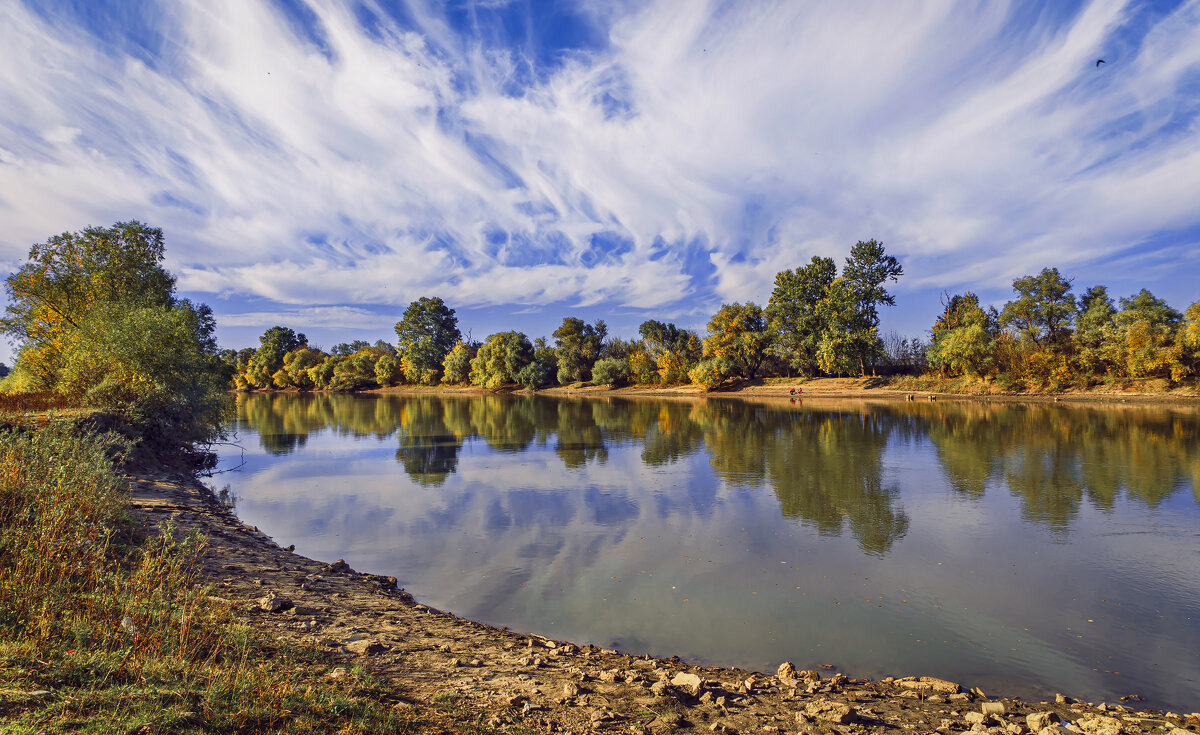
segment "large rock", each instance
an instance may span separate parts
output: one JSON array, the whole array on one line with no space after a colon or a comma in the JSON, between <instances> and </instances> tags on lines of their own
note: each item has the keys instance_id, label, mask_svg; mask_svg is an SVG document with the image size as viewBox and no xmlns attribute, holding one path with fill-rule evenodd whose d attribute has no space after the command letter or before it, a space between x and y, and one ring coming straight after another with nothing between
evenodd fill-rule
<instances>
[{"instance_id":1,"label":"large rock","mask_svg":"<svg viewBox=\"0 0 1200 735\"><path fill-rule=\"evenodd\" d=\"M342 642L347 652L360 655L375 655L385 650L385 646L378 640L358 636L354 636Z\"/></svg>"},{"instance_id":2,"label":"large rock","mask_svg":"<svg viewBox=\"0 0 1200 735\"><path fill-rule=\"evenodd\" d=\"M1122 731L1122 724L1120 720L1110 717L1096 715L1098 716L1085 716L1080 718L1076 724L1082 731L1088 735L1121 735Z\"/></svg>"},{"instance_id":3,"label":"large rock","mask_svg":"<svg viewBox=\"0 0 1200 735\"><path fill-rule=\"evenodd\" d=\"M806 704L805 713L813 718L837 724L848 724L856 720L856 710L848 704L823 700L816 700Z\"/></svg>"},{"instance_id":4,"label":"large rock","mask_svg":"<svg viewBox=\"0 0 1200 735\"><path fill-rule=\"evenodd\" d=\"M685 690L694 696L699 696L703 685L702 678L693 673L682 672L675 675L671 681L671 685Z\"/></svg>"},{"instance_id":5,"label":"large rock","mask_svg":"<svg viewBox=\"0 0 1200 735\"><path fill-rule=\"evenodd\" d=\"M278 595L273 591L260 598L256 601L259 608L270 613L278 613L293 607L293 603L290 599Z\"/></svg>"},{"instance_id":6,"label":"large rock","mask_svg":"<svg viewBox=\"0 0 1200 735\"><path fill-rule=\"evenodd\" d=\"M1027 715L1026 719L1026 723L1028 727L1032 732L1037 733L1046 728L1058 723L1058 715L1053 712L1037 712Z\"/></svg>"},{"instance_id":7,"label":"large rock","mask_svg":"<svg viewBox=\"0 0 1200 735\"><path fill-rule=\"evenodd\" d=\"M785 661L777 668L777 677L782 680L788 680L793 681L798 680L797 671L793 663L789 661Z\"/></svg>"},{"instance_id":8,"label":"large rock","mask_svg":"<svg viewBox=\"0 0 1200 735\"><path fill-rule=\"evenodd\" d=\"M960 685L956 683L932 677L906 677L908 678L899 679L895 682L899 687L917 691L934 691L951 694L955 694L961 691Z\"/></svg>"}]
</instances>

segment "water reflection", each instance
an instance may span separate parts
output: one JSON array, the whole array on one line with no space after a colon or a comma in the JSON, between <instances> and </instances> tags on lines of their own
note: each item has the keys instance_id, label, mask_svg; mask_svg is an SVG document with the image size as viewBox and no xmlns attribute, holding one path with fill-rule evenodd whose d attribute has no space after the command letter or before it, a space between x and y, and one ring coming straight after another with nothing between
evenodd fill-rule
<instances>
[{"instance_id":1,"label":"water reflection","mask_svg":"<svg viewBox=\"0 0 1200 735\"><path fill-rule=\"evenodd\" d=\"M1164 408L1109 408L1007 403L889 403L842 405L835 402L800 404L780 402L545 399L528 396L376 396L251 394L238 396L238 425L256 433L265 451L281 456L303 448L311 434L327 430L350 436L397 437L396 458L411 479L423 486L439 486L456 471L464 442L477 438L496 452L522 453L535 445L549 445L567 470L607 461L609 445L635 443L646 467L662 467L704 451L715 475L732 487L770 486L777 496L782 515L834 536L848 527L864 552L884 555L910 526L895 485L884 481L883 454L890 441L913 441L927 436L954 493L980 500L989 488L1003 488L1021 498L1023 517L1058 534L1067 533L1083 502L1108 512L1123 494L1152 508L1188 484L1200 501L1200 427L1192 410Z\"/></svg>"}]
</instances>

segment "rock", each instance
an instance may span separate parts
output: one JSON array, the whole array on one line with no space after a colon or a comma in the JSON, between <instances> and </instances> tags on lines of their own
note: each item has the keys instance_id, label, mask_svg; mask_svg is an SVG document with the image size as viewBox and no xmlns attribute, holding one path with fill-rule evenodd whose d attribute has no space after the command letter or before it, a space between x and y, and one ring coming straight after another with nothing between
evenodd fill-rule
<instances>
[{"instance_id":1,"label":"rock","mask_svg":"<svg viewBox=\"0 0 1200 735\"><path fill-rule=\"evenodd\" d=\"M797 672L794 665L790 661L786 661L779 665L776 675L782 680L789 680L794 681L798 679Z\"/></svg>"},{"instance_id":2,"label":"rock","mask_svg":"<svg viewBox=\"0 0 1200 735\"><path fill-rule=\"evenodd\" d=\"M671 681L671 685L687 690L694 696L699 696L703 685L702 679L697 675L693 673L681 672L674 677Z\"/></svg>"},{"instance_id":3,"label":"rock","mask_svg":"<svg viewBox=\"0 0 1200 735\"><path fill-rule=\"evenodd\" d=\"M981 704L981 710L984 715L1002 715L1006 713L1005 705L1001 702L985 702Z\"/></svg>"},{"instance_id":4,"label":"rock","mask_svg":"<svg viewBox=\"0 0 1200 735\"><path fill-rule=\"evenodd\" d=\"M1056 694L1056 704L1070 704L1073 700L1065 696L1060 693Z\"/></svg>"},{"instance_id":5,"label":"rock","mask_svg":"<svg viewBox=\"0 0 1200 735\"><path fill-rule=\"evenodd\" d=\"M1028 727L1032 732L1037 733L1043 729L1057 723L1059 717L1053 712L1038 712L1027 715L1026 719L1026 723Z\"/></svg>"},{"instance_id":6,"label":"rock","mask_svg":"<svg viewBox=\"0 0 1200 735\"><path fill-rule=\"evenodd\" d=\"M956 694L961 691L961 687L956 683L932 677L906 677L906 678L895 680L897 685L904 688L917 691L935 691L950 694Z\"/></svg>"},{"instance_id":7,"label":"rock","mask_svg":"<svg viewBox=\"0 0 1200 735\"><path fill-rule=\"evenodd\" d=\"M987 716L981 712L973 712L966 712L963 718L966 722L973 724L982 724L987 720Z\"/></svg>"},{"instance_id":8,"label":"rock","mask_svg":"<svg viewBox=\"0 0 1200 735\"><path fill-rule=\"evenodd\" d=\"M348 673L347 669L343 667L338 667L330 671L328 675L330 678L337 679L345 677Z\"/></svg>"},{"instance_id":9,"label":"rock","mask_svg":"<svg viewBox=\"0 0 1200 735\"><path fill-rule=\"evenodd\" d=\"M293 603L290 599L277 595L274 591L266 593L268 594L257 599L256 603L260 609L270 613L278 613L293 607Z\"/></svg>"},{"instance_id":10,"label":"rock","mask_svg":"<svg viewBox=\"0 0 1200 735\"><path fill-rule=\"evenodd\" d=\"M806 705L805 713L816 719L839 724L848 724L856 720L856 712L854 708L846 704L824 700L816 700Z\"/></svg>"},{"instance_id":11,"label":"rock","mask_svg":"<svg viewBox=\"0 0 1200 735\"><path fill-rule=\"evenodd\" d=\"M669 686L666 680L659 680L650 685L650 691L656 696L665 696L669 689Z\"/></svg>"},{"instance_id":12,"label":"rock","mask_svg":"<svg viewBox=\"0 0 1200 735\"><path fill-rule=\"evenodd\" d=\"M314 608L299 606L293 606L285 610L284 614L291 616L306 617L311 617L316 615L320 612Z\"/></svg>"},{"instance_id":13,"label":"rock","mask_svg":"<svg viewBox=\"0 0 1200 735\"><path fill-rule=\"evenodd\" d=\"M356 638L343 641L344 646L349 653L360 655L374 655L384 651L386 647L380 641L367 638Z\"/></svg>"},{"instance_id":14,"label":"rock","mask_svg":"<svg viewBox=\"0 0 1200 735\"><path fill-rule=\"evenodd\" d=\"M571 680L563 684L563 695L566 697L573 697L578 695L581 690L579 685Z\"/></svg>"},{"instance_id":15,"label":"rock","mask_svg":"<svg viewBox=\"0 0 1200 735\"><path fill-rule=\"evenodd\" d=\"M599 680L603 682L615 683L620 675L620 670L615 669L600 672L599 676Z\"/></svg>"},{"instance_id":16,"label":"rock","mask_svg":"<svg viewBox=\"0 0 1200 735\"><path fill-rule=\"evenodd\" d=\"M1083 717L1078 720L1076 724L1082 731L1088 735L1121 735L1122 729L1122 725L1121 721L1113 717L1101 716L1094 716L1090 717Z\"/></svg>"},{"instance_id":17,"label":"rock","mask_svg":"<svg viewBox=\"0 0 1200 735\"><path fill-rule=\"evenodd\" d=\"M947 697L948 701L956 703L967 702L972 701L973 695L968 692L960 692L962 693L952 694Z\"/></svg>"},{"instance_id":18,"label":"rock","mask_svg":"<svg viewBox=\"0 0 1200 735\"><path fill-rule=\"evenodd\" d=\"M353 571L350 566L346 563L344 559L338 559L338 560L324 567L324 571L338 573L348 573Z\"/></svg>"},{"instance_id":19,"label":"rock","mask_svg":"<svg viewBox=\"0 0 1200 735\"><path fill-rule=\"evenodd\" d=\"M820 681L821 677L820 673L818 671L809 669L810 670L802 670L797 672L797 677L799 680L811 682L816 682Z\"/></svg>"},{"instance_id":20,"label":"rock","mask_svg":"<svg viewBox=\"0 0 1200 735\"><path fill-rule=\"evenodd\" d=\"M736 735L737 730L725 722L719 721L715 721L709 727L710 731L718 733L725 733L728 735Z\"/></svg>"}]
</instances>

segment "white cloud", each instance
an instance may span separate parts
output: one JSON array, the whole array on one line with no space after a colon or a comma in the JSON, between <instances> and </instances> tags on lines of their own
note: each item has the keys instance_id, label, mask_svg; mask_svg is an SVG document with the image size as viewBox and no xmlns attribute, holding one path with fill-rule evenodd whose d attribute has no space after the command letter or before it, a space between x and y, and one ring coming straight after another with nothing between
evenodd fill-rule
<instances>
[{"instance_id":1,"label":"white cloud","mask_svg":"<svg viewBox=\"0 0 1200 735\"><path fill-rule=\"evenodd\" d=\"M0 25L0 204L7 226L0 258L19 258L31 243L59 231L136 217L165 227L171 266L191 291L262 297L293 305L355 302L398 305L430 292L462 305L573 303L668 309L735 299L765 301L774 274L819 254L842 256L856 239L880 238L906 262L905 288L999 285L1047 265L1094 265L1163 230L1196 226L1200 146L1194 95L1182 94L1200 66L1200 4L1193 1L1158 19L1120 0L1095 0L1064 22L1043 17L1014 22L1022 5L934 3L841 4L658 2L634 7L594 2L587 11L610 41L602 50L575 53L532 85L521 77L526 51L491 46L460 34L432 7L415 3L416 29L386 23L370 36L341 2L312 0L324 45L298 37L272 5L260 0L195 1L166 7L162 56L151 67L65 21L53 23L11 2ZM628 244L621 253L598 259L591 238L611 232ZM690 257L679 245L698 243L708 257ZM1143 37L1129 28L1154 21Z\"/></svg>"}]
</instances>

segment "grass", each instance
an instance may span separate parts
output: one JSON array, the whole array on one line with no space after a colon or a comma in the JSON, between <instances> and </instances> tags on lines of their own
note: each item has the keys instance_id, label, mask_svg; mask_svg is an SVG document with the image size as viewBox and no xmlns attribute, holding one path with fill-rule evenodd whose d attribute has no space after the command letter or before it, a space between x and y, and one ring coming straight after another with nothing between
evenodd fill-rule
<instances>
[{"instance_id":1,"label":"grass","mask_svg":"<svg viewBox=\"0 0 1200 735\"><path fill-rule=\"evenodd\" d=\"M0 432L0 720L3 732L158 733L325 732L423 732L429 728L420 708L393 708L398 693L358 668L339 678L327 676L336 663L327 652L268 639L236 620L226 603L196 579L205 540L168 526L160 534L144 538L128 514L128 488L113 468L129 448L127 441L58 422L37 430L9 429Z\"/></svg>"}]
</instances>

